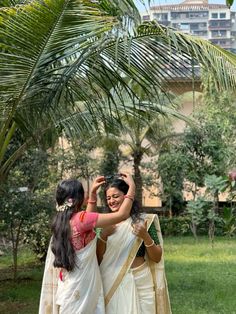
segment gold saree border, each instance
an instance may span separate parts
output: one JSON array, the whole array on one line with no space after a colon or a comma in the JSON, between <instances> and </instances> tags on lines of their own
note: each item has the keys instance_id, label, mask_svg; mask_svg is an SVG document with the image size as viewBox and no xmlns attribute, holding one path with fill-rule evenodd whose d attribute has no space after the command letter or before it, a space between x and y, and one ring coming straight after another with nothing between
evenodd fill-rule
<instances>
[{"instance_id":1,"label":"gold saree border","mask_svg":"<svg viewBox=\"0 0 236 314\"><path fill-rule=\"evenodd\" d=\"M127 271L130 267L142 242L143 241L139 238L137 238L134 242L134 244L126 261L123 265L118 275L111 288L105 297L105 306L108 304L115 292L122 280ZM145 218L145 219L147 222L147 228L148 230L150 226L153 221L155 216L153 214L151 218L150 215L146 215Z\"/></svg>"},{"instance_id":2,"label":"gold saree border","mask_svg":"<svg viewBox=\"0 0 236 314\"><path fill-rule=\"evenodd\" d=\"M162 288L158 288L157 280L158 264L149 259L147 255L147 261L149 265L153 280L156 299L156 314L170 314L172 313L171 308L169 297L168 288L166 278L165 276L164 265L163 268L158 271L163 271L163 275L164 287ZM159 236L159 241L162 247L163 242L158 216L154 219L154 222L157 232ZM164 255L163 246L162 248L162 260L164 264Z\"/></svg>"}]
</instances>

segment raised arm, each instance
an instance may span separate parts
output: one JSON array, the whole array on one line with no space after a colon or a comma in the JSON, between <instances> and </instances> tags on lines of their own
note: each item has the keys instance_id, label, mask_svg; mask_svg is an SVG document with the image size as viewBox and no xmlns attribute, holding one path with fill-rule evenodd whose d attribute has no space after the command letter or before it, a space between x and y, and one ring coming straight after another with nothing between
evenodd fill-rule
<instances>
[{"instance_id":1,"label":"raised arm","mask_svg":"<svg viewBox=\"0 0 236 314\"><path fill-rule=\"evenodd\" d=\"M97 191L101 185L105 183L105 177L103 176L98 176L94 181L91 188L89 196L87 203L86 211L88 212L92 212L97 210Z\"/></svg>"}]
</instances>

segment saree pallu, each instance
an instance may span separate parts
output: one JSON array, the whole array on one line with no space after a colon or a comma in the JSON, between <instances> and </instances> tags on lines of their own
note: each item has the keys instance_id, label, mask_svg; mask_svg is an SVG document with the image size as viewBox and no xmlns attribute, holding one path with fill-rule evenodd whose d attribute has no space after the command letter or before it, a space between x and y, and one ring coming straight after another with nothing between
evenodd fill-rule
<instances>
[{"instance_id":1,"label":"saree pallu","mask_svg":"<svg viewBox=\"0 0 236 314\"><path fill-rule=\"evenodd\" d=\"M49 245L48 255L45 266L40 302L39 314L105 314L104 303L104 299L101 279L98 265L96 257L96 237L84 248L76 252L76 262L78 266L71 272L63 271L63 280L59 279L59 271L53 267L53 263L54 257Z\"/></svg>"},{"instance_id":2,"label":"saree pallu","mask_svg":"<svg viewBox=\"0 0 236 314\"><path fill-rule=\"evenodd\" d=\"M103 257L100 267L105 296L106 314L171 314L171 309L169 299L168 291L164 268L164 255L162 251L161 261L157 263L150 261L147 254L145 256L146 263L139 268L131 269L132 263L142 242L143 241L132 234L131 218L130 218L118 225L115 233L108 237L106 252ZM146 220L149 229L152 222L154 222L160 244L163 250L163 242L159 222L157 215L148 214L144 214L142 218ZM126 311L122 310L121 304L126 307Z\"/></svg>"}]
</instances>

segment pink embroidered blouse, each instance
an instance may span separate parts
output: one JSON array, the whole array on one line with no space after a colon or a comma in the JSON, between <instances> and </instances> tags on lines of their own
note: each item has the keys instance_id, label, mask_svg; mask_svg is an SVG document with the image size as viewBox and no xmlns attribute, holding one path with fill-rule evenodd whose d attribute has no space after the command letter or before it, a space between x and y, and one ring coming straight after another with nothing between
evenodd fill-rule
<instances>
[{"instance_id":1,"label":"pink embroidered blouse","mask_svg":"<svg viewBox=\"0 0 236 314\"><path fill-rule=\"evenodd\" d=\"M90 212L83 211L76 213L72 216L72 217L70 221L72 231L72 235L71 239L73 246L75 250L79 250L83 248L92 240L93 240L96 234L93 230L96 224L98 217L98 213L94 212Z\"/></svg>"}]
</instances>

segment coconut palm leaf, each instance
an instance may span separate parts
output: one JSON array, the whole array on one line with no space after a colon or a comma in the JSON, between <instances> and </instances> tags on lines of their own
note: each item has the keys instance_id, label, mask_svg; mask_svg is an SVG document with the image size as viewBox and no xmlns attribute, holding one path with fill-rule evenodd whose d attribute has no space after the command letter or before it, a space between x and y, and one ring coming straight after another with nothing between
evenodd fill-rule
<instances>
[{"instance_id":1,"label":"coconut palm leaf","mask_svg":"<svg viewBox=\"0 0 236 314\"><path fill-rule=\"evenodd\" d=\"M118 1L46 0L32 0L18 6L0 9L0 94L1 129L0 134L0 165L3 161L5 153L16 128L20 126L27 134L34 133L35 128L42 118L51 119L51 126L70 128L72 130L92 129L96 128L100 122L106 123L114 117L119 120L119 108L127 108L122 96L124 90L134 98L134 93L127 83L131 77L140 85L150 102L160 89L164 92L168 89L166 82L175 79L178 74L184 77L192 79L193 75L192 66L195 61L206 68L210 64L215 77L222 87L235 87L234 73L229 69L236 63L234 56L210 44L165 28L157 24L145 24L137 28L140 18L133 1L129 0ZM105 94L108 98L109 110L104 112L101 100ZM115 90L115 94L119 96L119 107L115 111L113 105L117 105L116 100L110 90ZM72 118L77 115L80 119Z\"/></svg>"},{"instance_id":2,"label":"coconut palm leaf","mask_svg":"<svg viewBox=\"0 0 236 314\"><path fill-rule=\"evenodd\" d=\"M2 0L0 3L0 8L3 7L7 7L16 6L18 4L22 4L28 1L26 0Z\"/></svg>"},{"instance_id":3,"label":"coconut palm leaf","mask_svg":"<svg viewBox=\"0 0 236 314\"><path fill-rule=\"evenodd\" d=\"M23 121L24 114L27 112L26 118L29 122L29 116L33 113L40 116L51 102L53 93L56 94L58 86L62 86L58 79L69 66L70 62L74 62L71 57L74 53L79 51L78 47L85 49L94 37L98 42L100 38L107 36L106 32L113 29L114 25L121 23L112 16L108 16L102 10L98 10L97 6L89 1L60 1L31 1L27 4L15 7L0 9L1 24L0 63L0 73L1 71L0 84L1 96L0 100L1 120L0 147L2 148L0 154L0 161L2 161L7 147L16 127L16 121ZM64 37L58 36L58 24L67 25L63 27ZM5 135L9 129L8 136ZM44 99L40 98L43 94ZM19 114L21 118L17 117Z\"/></svg>"}]
</instances>

